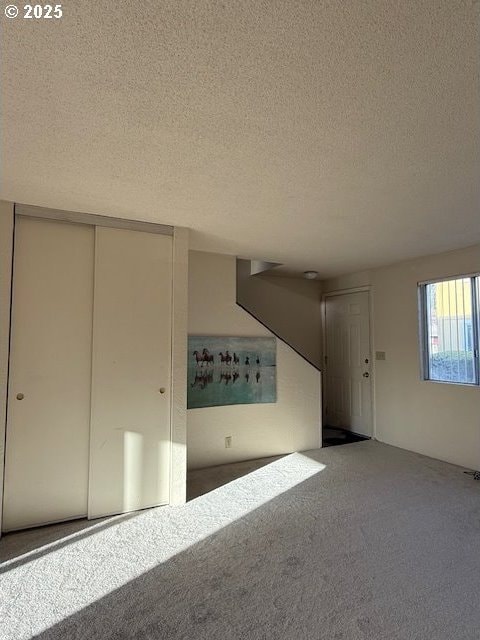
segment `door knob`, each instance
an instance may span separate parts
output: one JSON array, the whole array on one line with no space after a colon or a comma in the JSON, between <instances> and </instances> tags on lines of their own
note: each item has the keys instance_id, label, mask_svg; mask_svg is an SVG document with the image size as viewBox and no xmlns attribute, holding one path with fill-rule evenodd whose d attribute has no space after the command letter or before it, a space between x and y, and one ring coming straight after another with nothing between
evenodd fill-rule
<instances>
[{"instance_id":1,"label":"door knob","mask_svg":"<svg viewBox=\"0 0 480 640\"><path fill-rule=\"evenodd\" d=\"M369 373L368 372L364 372L366 373L363 373L363 377L367 378L369 377Z\"/></svg>"},{"instance_id":2,"label":"door knob","mask_svg":"<svg viewBox=\"0 0 480 640\"><path fill-rule=\"evenodd\" d=\"M161 387L159 390L160 394L164 394L166 390L165 387Z\"/></svg>"},{"instance_id":3,"label":"door knob","mask_svg":"<svg viewBox=\"0 0 480 640\"><path fill-rule=\"evenodd\" d=\"M24 394L22 393L18 393L16 396L17 400L23 400L24 398Z\"/></svg>"}]
</instances>

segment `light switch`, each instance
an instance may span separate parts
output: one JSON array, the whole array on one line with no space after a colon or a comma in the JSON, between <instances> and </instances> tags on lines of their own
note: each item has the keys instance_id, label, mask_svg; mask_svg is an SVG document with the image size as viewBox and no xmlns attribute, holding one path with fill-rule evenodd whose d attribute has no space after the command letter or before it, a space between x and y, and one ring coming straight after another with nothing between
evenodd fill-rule
<instances>
[{"instance_id":1,"label":"light switch","mask_svg":"<svg viewBox=\"0 0 480 640\"><path fill-rule=\"evenodd\" d=\"M376 351L376 360L379 361L385 361L386 359L386 352L382 351Z\"/></svg>"}]
</instances>

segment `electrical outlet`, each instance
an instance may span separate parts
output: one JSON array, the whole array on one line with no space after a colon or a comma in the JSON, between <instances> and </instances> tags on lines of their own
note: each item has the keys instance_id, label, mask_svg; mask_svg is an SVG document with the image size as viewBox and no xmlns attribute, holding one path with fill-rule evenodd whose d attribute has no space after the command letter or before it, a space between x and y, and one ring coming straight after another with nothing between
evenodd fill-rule
<instances>
[{"instance_id":1,"label":"electrical outlet","mask_svg":"<svg viewBox=\"0 0 480 640\"><path fill-rule=\"evenodd\" d=\"M231 448L232 446L232 436L229 436L225 437L225 448Z\"/></svg>"}]
</instances>

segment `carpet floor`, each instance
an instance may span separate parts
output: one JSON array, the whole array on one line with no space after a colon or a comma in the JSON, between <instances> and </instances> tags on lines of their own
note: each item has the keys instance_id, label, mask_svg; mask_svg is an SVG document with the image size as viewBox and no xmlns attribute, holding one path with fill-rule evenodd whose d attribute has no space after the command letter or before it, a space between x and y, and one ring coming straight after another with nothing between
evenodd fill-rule
<instances>
[{"instance_id":1,"label":"carpet floor","mask_svg":"<svg viewBox=\"0 0 480 640\"><path fill-rule=\"evenodd\" d=\"M187 500L191 500L216 489L230 482L248 474L279 459L284 456L271 457L220 465L187 471Z\"/></svg>"},{"instance_id":2,"label":"carpet floor","mask_svg":"<svg viewBox=\"0 0 480 640\"><path fill-rule=\"evenodd\" d=\"M182 506L151 509L129 517L104 521L0 564L0 639L11 640L38 638L42 640L321 640L477 640L480 636L480 483L463 474L460 468L372 441L285 456Z\"/></svg>"}]
</instances>

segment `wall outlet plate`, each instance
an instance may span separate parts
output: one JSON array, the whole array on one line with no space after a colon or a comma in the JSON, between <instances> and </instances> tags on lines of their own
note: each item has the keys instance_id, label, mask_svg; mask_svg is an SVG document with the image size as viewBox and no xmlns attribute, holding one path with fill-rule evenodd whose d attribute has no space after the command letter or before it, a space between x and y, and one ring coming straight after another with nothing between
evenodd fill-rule
<instances>
[{"instance_id":1,"label":"wall outlet plate","mask_svg":"<svg viewBox=\"0 0 480 640\"><path fill-rule=\"evenodd\" d=\"M231 448L232 446L232 436L229 436L225 437L225 448Z\"/></svg>"}]
</instances>

